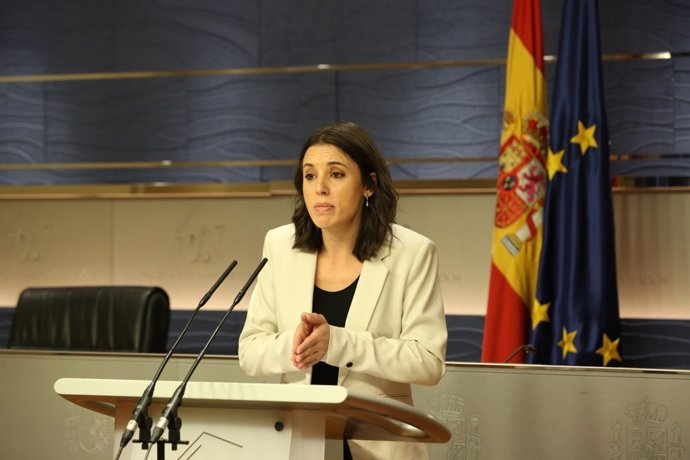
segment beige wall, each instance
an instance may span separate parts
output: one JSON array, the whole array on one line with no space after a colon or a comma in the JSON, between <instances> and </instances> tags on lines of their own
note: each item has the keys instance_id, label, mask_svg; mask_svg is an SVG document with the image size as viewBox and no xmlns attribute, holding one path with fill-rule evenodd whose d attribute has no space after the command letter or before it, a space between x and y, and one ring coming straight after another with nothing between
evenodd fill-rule
<instances>
[{"instance_id":1,"label":"beige wall","mask_svg":"<svg viewBox=\"0 0 690 460\"><path fill-rule=\"evenodd\" d=\"M226 309L259 260L264 232L291 219L292 196L277 196L268 198L196 198L0 200L0 306L14 306L22 289L28 286L115 284L142 284L161 285L170 295L173 308L192 308L233 258L240 263L206 308ZM623 317L690 318L688 296L690 252L690 192L623 192L615 195L615 207L620 304ZM491 193L473 194L415 194L401 196L398 222L431 237L440 247L442 287L448 314L484 314L489 270L494 197ZM246 299L238 308L246 306Z\"/></svg>"}]
</instances>

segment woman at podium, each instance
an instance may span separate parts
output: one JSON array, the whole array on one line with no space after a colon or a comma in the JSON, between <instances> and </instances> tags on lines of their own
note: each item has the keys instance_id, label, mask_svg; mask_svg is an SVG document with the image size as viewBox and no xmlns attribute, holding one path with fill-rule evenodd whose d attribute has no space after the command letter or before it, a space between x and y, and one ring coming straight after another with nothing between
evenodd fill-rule
<instances>
[{"instance_id":1,"label":"woman at podium","mask_svg":"<svg viewBox=\"0 0 690 460\"><path fill-rule=\"evenodd\" d=\"M339 123L316 130L304 142L294 180L297 194L291 223L271 230L266 235L262 253L269 261L260 274L249 304L246 322L239 339L239 361L243 370L250 376L281 374L283 383L339 385L412 404L411 384L435 385L444 374L447 330L438 276L438 249L430 239L395 223L398 196L384 158L366 131L354 123ZM351 440L343 445L345 458L361 459L380 458L427 459L426 447L420 443Z\"/></svg>"}]
</instances>

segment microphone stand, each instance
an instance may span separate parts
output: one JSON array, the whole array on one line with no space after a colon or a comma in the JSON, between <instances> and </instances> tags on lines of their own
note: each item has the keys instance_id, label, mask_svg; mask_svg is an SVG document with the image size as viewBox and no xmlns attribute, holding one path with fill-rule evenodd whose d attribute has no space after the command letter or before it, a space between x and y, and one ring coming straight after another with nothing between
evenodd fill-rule
<instances>
[{"instance_id":1,"label":"microphone stand","mask_svg":"<svg viewBox=\"0 0 690 460\"><path fill-rule=\"evenodd\" d=\"M526 354L531 353L536 353L537 349L536 347L531 344L522 344L513 351L503 362L504 363L509 363L518 353L523 352Z\"/></svg>"},{"instance_id":2,"label":"microphone stand","mask_svg":"<svg viewBox=\"0 0 690 460\"><path fill-rule=\"evenodd\" d=\"M184 441L180 441L180 430L182 423L181 419L177 416L177 411L182 402L186 386L195 370L206 352L209 346L216 336L231 312L240 301L268 260L264 257L235 298L232 304L214 331L188 371L182 382L178 387L169 401L156 425L153 429L150 441L152 443L165 443L166 441L159 440L167 427L170 435L168 442L172 444L172 449L175 450L178 443L184 443ZM159 448L164 447L158 444Z\"/></svg>"},{"instance_id":3,"label":"microphone stand","mask_svg":"<svg viewBox=\"0 0 690 460\"><path fill-rule=\"evenodd\" d=\"M204 306L233 269L234 269L238 262L234 259L224 272L209 290L201 299L176 340L162 361L152 379L140 398L132 413L132 418L128 423L125 428L122 435L119 448L115 460L119 459L122 451L132 438L138 426L139 429L139 439L134 441L142 444L142 449L147 449L150 441L150 431L152 424L152 420L147 411L151 403L156 384L160 377L166 365L172 356L182 338L186 333L192 321L200 309Z\"/></svg>"}]
</instances>

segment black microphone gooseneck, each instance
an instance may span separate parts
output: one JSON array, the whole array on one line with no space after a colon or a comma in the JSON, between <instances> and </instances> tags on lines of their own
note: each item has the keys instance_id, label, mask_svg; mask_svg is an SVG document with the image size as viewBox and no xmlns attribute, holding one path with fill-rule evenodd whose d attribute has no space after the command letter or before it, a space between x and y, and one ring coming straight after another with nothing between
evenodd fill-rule
<instances>
[{"instance_id":1,"label":"black microphone gooseneck","mask_svg":"<svg viewBox=\"0 0 690 460\"><path fill-rule=\"evenodd\" d=\"M151 419L148 415L147 411L150 406L156 383L161 376L162 372L182 338L186 333L192 321L198 312L207 302L237 264L234 259L228 267L209 290L202 298L181 332L161 363L152 380L149 384L140 398L132 413L132 417L126 426L123 432L120 443L120 452L130 442L138 426L140 430L140 440L143 444L144 449L148 448L147 444L150 440ZM119 458L119 452L116 458Z\"/></svg>"},{"instance_id":2,"label":"black microphone gooseneck","mask_svg":"<svg viewBox=\"0 0 690 460\"><path fill-rule=\"evenodd\" d=\"M537 349L534 345L530 344L523 344L519 346L502 362L505 363L509 363L518 353L523 352L526 354L532 353L536 353Z\"/></svg>"},{"instance_id":3,"label":"black microphone gooseneck","mask_svg":"<svg viewBox=\"0 0 690 460\"><path fill-rule=\"evenodd\" d=\"M179 441L179 430L181 426L181 421L177 415L177 410L181 404L187 384L198 365L205 354L209 346L216 336L226 320L235 307L241 300L268 260L269 259L263 258L245 284L238 293L233 302L193 363L185 377L174 393L163 411L159 421L153 429L150 442L154 443L158 441L168 426L169 428L169 441L173 441L173 449L176 441Z\"/></svg>"}]
</instances>

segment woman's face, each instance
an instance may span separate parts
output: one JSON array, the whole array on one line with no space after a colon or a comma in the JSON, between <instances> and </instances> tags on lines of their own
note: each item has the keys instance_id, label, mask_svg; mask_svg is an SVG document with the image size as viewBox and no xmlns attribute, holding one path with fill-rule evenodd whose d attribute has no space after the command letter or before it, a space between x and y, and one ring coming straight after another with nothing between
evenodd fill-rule
<instances>
[{"instance_id":1,"label":"woman's face","mask_svg":"<svg viewBox=\"0 0 690 460\"><path fill-rule=\"evenodd\" d=\"M309 215L316 226L323 230L333 232L347 232L358 231L360 224L364 197L371 194L371 190L364 185L358 164L354 161L338 147L328 144L319 144L309 147L304 156L302 163L303 185L303 196Z\"/></svg>"}]
</instances>

